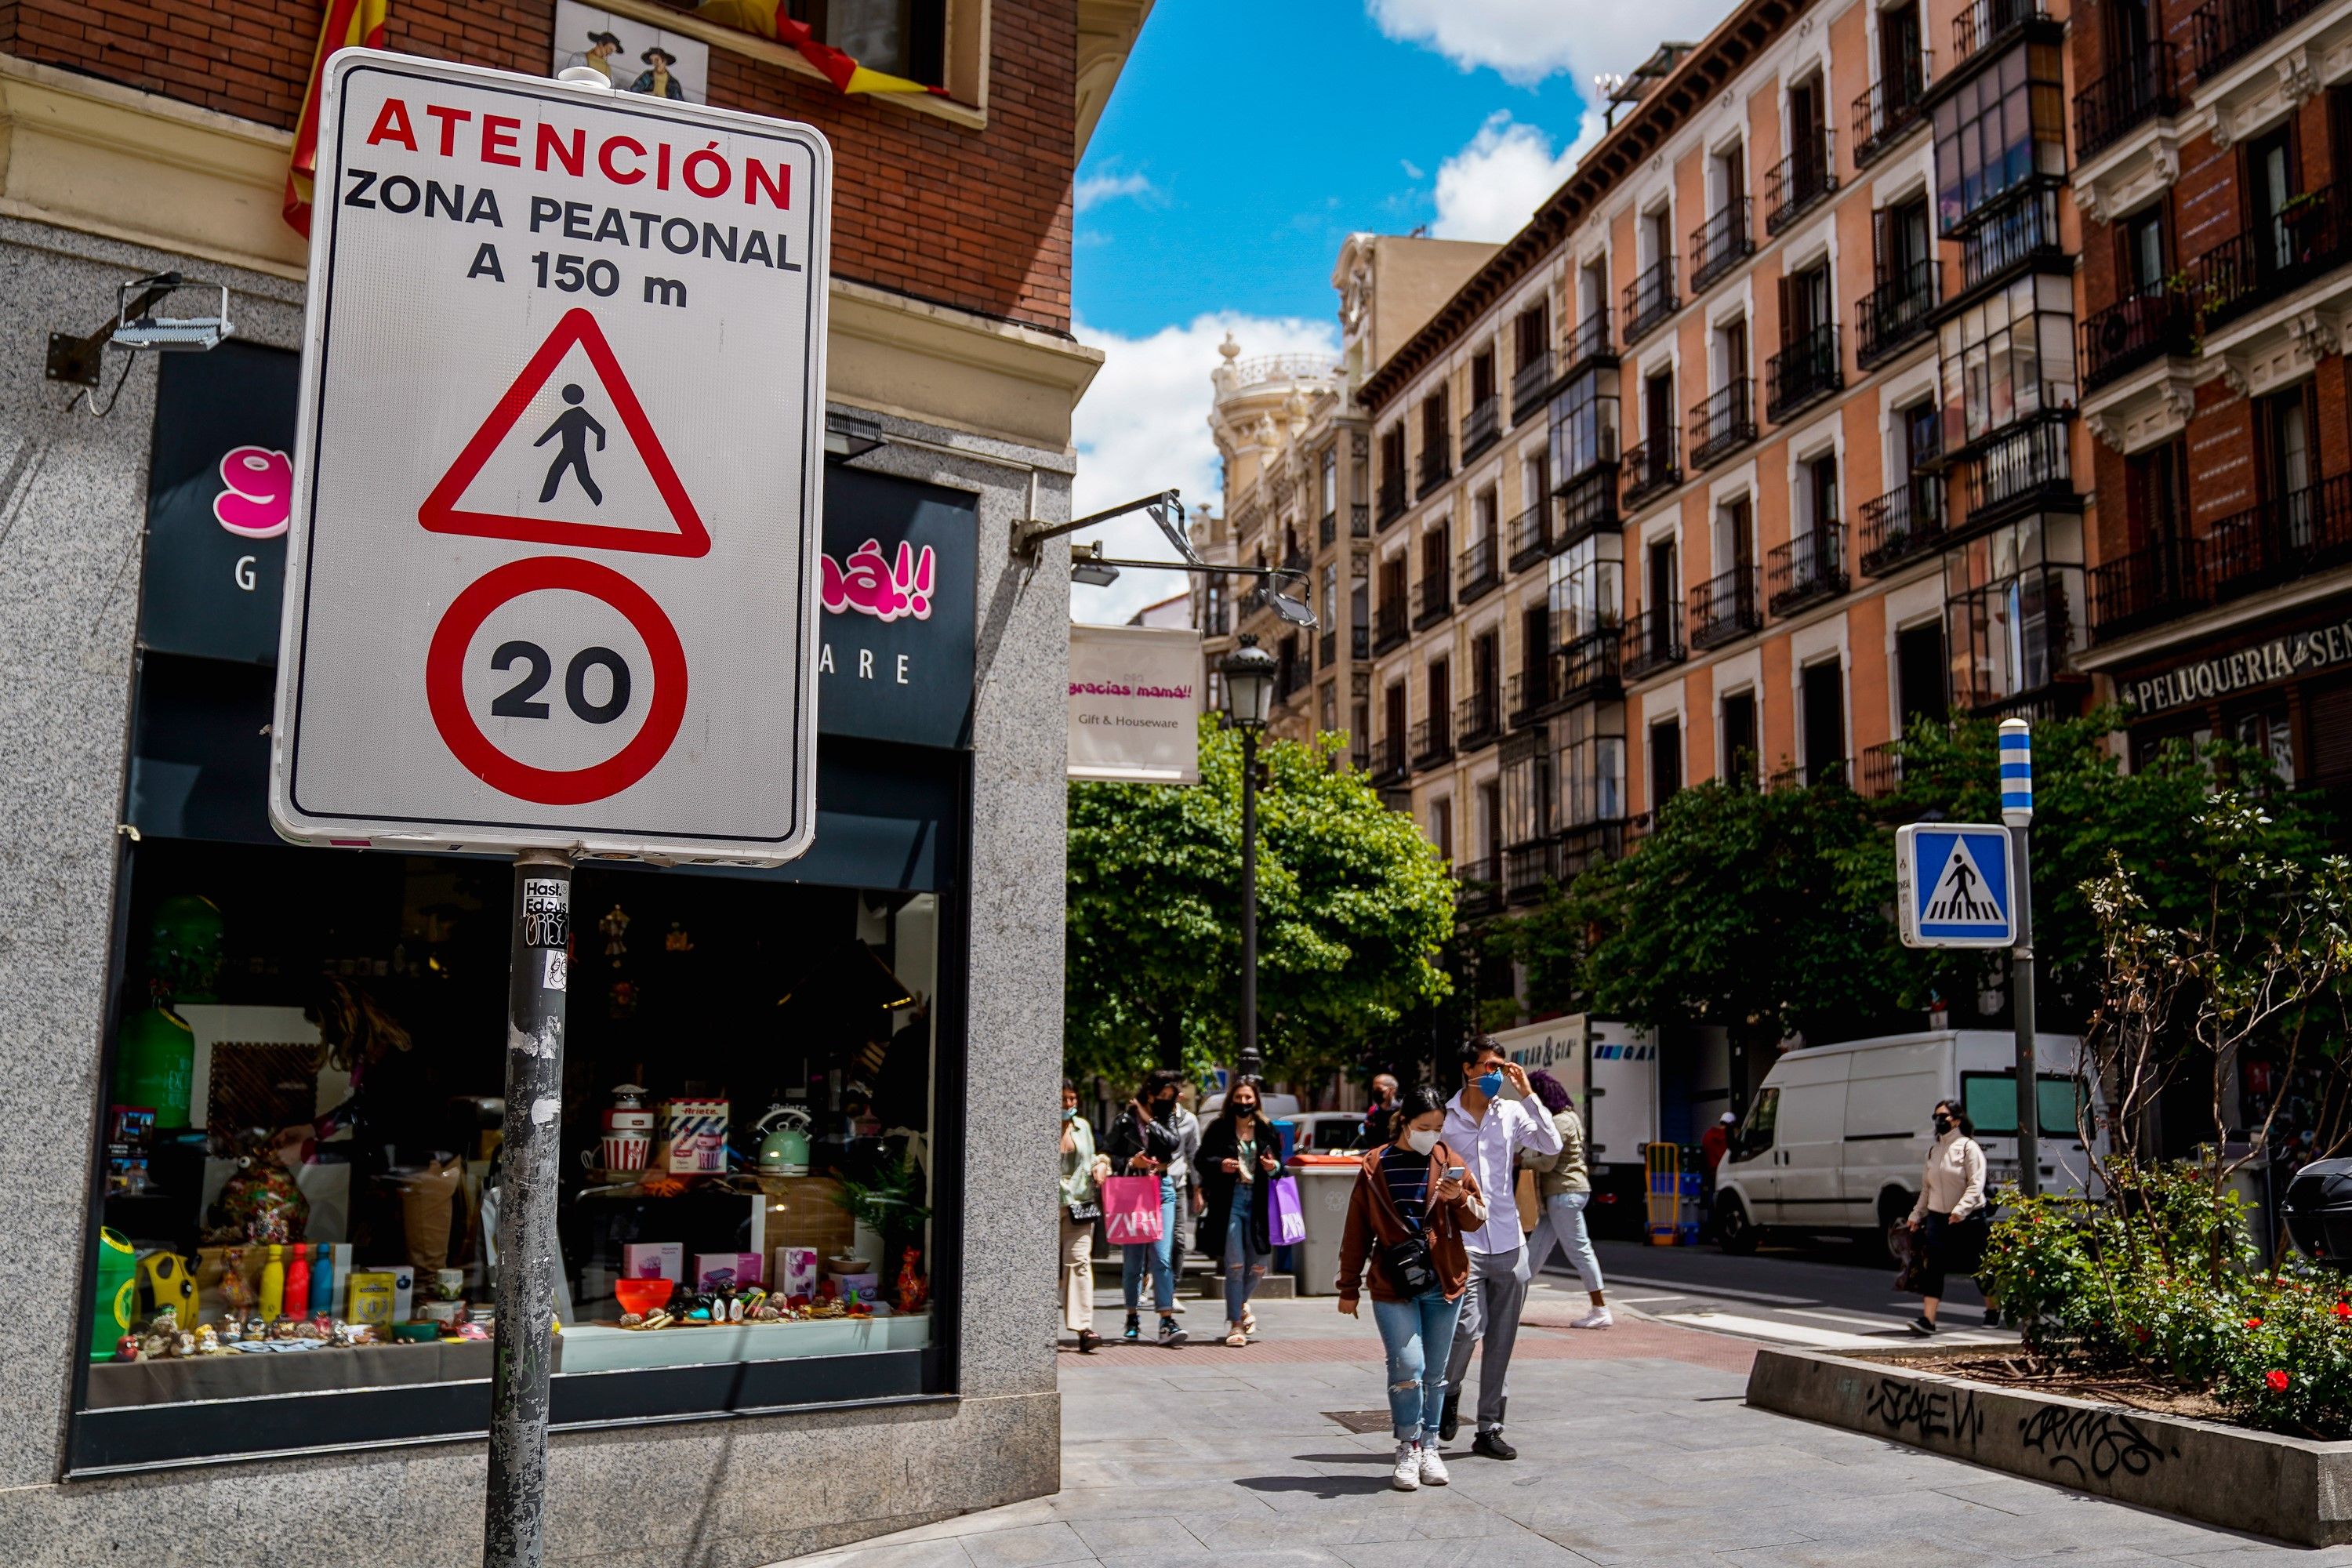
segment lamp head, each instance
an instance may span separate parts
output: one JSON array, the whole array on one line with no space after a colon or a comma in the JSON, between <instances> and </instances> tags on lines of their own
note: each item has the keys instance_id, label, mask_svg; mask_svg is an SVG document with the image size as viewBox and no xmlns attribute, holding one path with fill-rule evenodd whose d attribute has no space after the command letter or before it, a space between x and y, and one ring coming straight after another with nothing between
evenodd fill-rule
<instances>
[{"instance_id":1,"label":"lamp head","mask_svg":"<svg viewBox=\"0 0 2352 1568\"><path fill-rule=\"evenodd\" d=\"M1223 683L1226 719L1233 727L1248 731L1262 731L1269 722L1279 664L1274 657L1257 645L1255 637L1244 633L1234 651L1219 663Z\"/></svg>"}]
</instances>

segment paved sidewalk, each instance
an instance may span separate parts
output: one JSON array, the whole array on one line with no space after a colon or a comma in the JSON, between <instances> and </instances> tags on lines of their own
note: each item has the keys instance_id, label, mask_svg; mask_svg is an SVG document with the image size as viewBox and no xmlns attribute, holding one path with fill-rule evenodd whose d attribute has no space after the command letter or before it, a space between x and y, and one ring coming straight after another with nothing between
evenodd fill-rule
<instances>
[{"instance_id":1,"label":"paved sidewalk","mask_svg":"<svg viewBox=\"0 0 2352 1568\"><path fill-rule=\"evenodd\" d=\"M1746 1568L2000 1563L2348 1568L2352 1551L2301 1551L2037 1484L1864 1436L1748 1409L1741 1400L1753 1344L1628 1316L1601 1334L1567 1331L1582 1294L1542 1283L1531 1296L1530 1324L1515 1357L1508 1432L1521 1457L1508 1465L1470 1456L1468 1426L1449 1458L1454 1484L1406 1495L1390 1490L1383 1363L1368 1310L1360 1323L1339 1316L1328 1298L1259 1306L1264 1341L1248 1348L1119 1346L1060 1361L1065 1421L1063 1489L1054 1497L949 1521L795 1562L794 1568L1499 1568L1724 1564ZM1379 1415L1374 1430L1359 1434L1331 1414Z\"/></svg>"}]
</instances>

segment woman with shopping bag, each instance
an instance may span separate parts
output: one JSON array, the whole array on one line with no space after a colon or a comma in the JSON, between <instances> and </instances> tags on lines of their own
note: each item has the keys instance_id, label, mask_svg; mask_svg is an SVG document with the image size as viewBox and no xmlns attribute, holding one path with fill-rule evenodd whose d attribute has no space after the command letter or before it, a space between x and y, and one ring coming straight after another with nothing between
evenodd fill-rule
<instances>
[{"instance_id":1,"label":"woman with shopping bag","mask_svg":"<svg viewBox=\"0 0 2352 1568\"><path fill-rule=\"evenodd\" d=\"M1079 1096L1074 1084L1066 1079L1062 1085L1062 1112L1060 1140L1060 1224L1065 1328L1076 1335L1081 1353L1092 1353L1102 1342L1093 1327L1093 1243L1096 1226L1102 1216L1100 1183L1108 1171L1108 1161L1097 1152L1092 1127L1079 1110Z\"/></svg>"},{"instance_id":2,"label":"woman with shopping bag","mask_svg":"<svg viewBox=\"0 0 2352 1568\"><path fill-rule=\"evenodd\" d=\"M1365 1153L1342 1230L1337 1289L1339 1311L1355 1317L1368 1270L1375 1321L1386 1350L1389 1400L1397 1447L1391 1486L1402 1491L1451 1479L1439 1455L1439 1434L1452 1342L1471 1274L1463 1231L1486 1223L1486 1199L1465 1164L1441 1140L1447 1102L1435 1089L1423 1085L1407 1092L1388 1121L1393 1141Z\"/></svg>"},{"instance_id":3,"label":"woman with shopping bag","mask_svg":"<svg viewBox=\"0 0 2352 1568\"><path fill-rule=\"evenodd\" d=\"M1243 1076L1232 1084L1219 1115L1202 1135L1198 1165L1207 1202L1201 1234L1202 1250L1222 1260L1224 1274L1228 1346L1246 1346L1256 1323L1247 1303L1278 1239L1274 1234L1275 1203L1270 1191L1282 1170L1279 1132L1261 1113L1259 1080Z\"/></svg>"},{"instance_id":4,"label":"woman with shopping bag","mask_svg":"<svg viewBox=\"0 0 2352 1568\"><path fill-rule=\"evenodd\" d=\"M1123 1248L1122 1281L1126 1312L1123 1337L1129 1343L1140 1341L1139 1301L1143 1275L1150 1273L1160 1320L1157 1342L1169 1348L1183 1343L1187 1336L1175 1319L1174 1242L1178 1189L1170 1170L1181 1146L1173 1121L1181 1079L1174 1071L1160 1068L1149 1075L1137 1098L1124 1109L1110 1129L1105 1148L1116 1173L1102 1184L1107 1238Z\"/></svg>"}]
</instances>

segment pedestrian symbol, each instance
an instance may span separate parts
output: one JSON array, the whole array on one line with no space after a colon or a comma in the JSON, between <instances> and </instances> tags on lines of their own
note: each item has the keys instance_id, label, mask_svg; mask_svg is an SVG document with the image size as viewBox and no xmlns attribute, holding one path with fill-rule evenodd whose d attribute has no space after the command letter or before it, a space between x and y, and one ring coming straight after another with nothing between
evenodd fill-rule
<instances>
[{"instance_id":1,"label":"pedestrian symbol","mask_svg":"<svg viewBox=\"0 0 2352 1568\"><path fill-rule=\"evenodd\" d=\"M526 364L420 507L417 520L429 531L565 546L689 557L703 557L712 547L706 527L593 314L577 307L566 313ZM597 416L608 410L617 431Z\"/></svg>"},{"instance_id":2,"label":"pedestrian symbol","mask_svg":"<svg viewBox=\"0 0 2352 1568\"><path fill-rule=\"evenodd\" d=\"M567 384L562 390L562 400L571 406L551 424L534 446L562 437L558 455L550 467L539 500L543 504L554 500L566 468L575 470L580 487L585 490L593 503L601 506L604 498L589 471L584 437L593 432L599 453L604 449L606 441L605 428L579 406L586 396L578 384Z\"/></svg>"},{"instance_id":3,"label":"pedestrian symbol","mask_svg":"<svg viewBox=\"0 0 2352 1568\"><path fill-rule=\"evenodd\" d=\"M1913 946L2009 946L2013 941L2009 834L2005 826L1936 825L1908 826L1898 830L1897 855L1898 903L1904 941Z\"/></svg>"}]
</instances>

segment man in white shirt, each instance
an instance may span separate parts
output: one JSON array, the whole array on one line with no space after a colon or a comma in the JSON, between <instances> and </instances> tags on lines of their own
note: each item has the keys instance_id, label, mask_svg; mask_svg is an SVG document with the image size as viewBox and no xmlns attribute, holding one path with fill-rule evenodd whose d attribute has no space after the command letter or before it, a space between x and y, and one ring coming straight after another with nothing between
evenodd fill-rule
<instances>
[{"instance_id":1,"label":"man in white shirt","mask_svg":"<svg viewBox=\"0 0 2352 1568\"><path fill-rule=\"evenodd\" d=\"M1541 1154L1558 1154L1562 1141L1550 1117L1528 1110L1531 1092L1527 1075L1490 1037L1477 1037L1465 1043L1460 1053L1465 1087L1449 1103L1441 1139L1491 1197L1485 1227L1465 1233L1471 1274L1450 1354L1440 1437L1450 1441L1457 1428L1461 1392L1474 1348L1485 1338L1474 1452L1506 1461L1516 1458L1516 1449L1503 1438L1508 1371L1530 1272L1514 1193L1516 1152L1523 1147Z\"/></svg>"}]
</instances>

